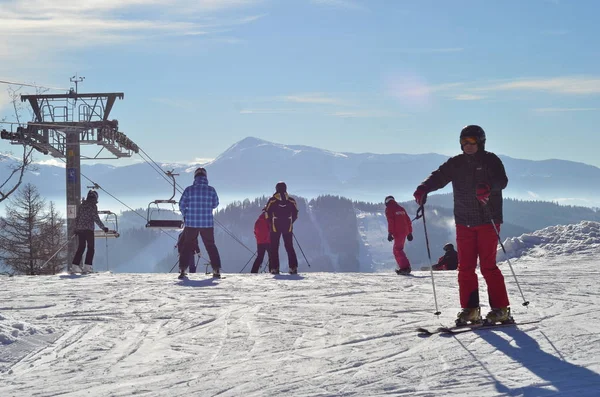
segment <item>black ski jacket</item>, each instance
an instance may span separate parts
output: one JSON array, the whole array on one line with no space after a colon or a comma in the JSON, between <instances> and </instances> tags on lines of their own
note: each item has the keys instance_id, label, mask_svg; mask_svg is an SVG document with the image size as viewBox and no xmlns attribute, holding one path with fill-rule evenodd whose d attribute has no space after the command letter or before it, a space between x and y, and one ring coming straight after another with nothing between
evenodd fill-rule
<instances>
[{"instance_id":1,"label":"black ski jacket","mask_svg":"<svg viewBox=\"0 0 600 397\"><path fill-rule=\"evenodd\" d=\"M453 191L455 223L466 226L476 226L488 223L493 219L495 223L499 224L503 222L502 205L502 190L508 185L508 179L502 161L493 153L482 150L473 155L461 154L451 158L443 164L420 184L429 192L440 189L452 182ZM476 185L482 182L489 184L491 188L491 192L488 204L484 207L476 198Z\"/></svg>"},{"instance_id":2,"label":"black ski jacket","mask_svg":"<svg viewBox=\"0 0 600 397\"><path fill-rule=\"evenodd\" d=\"M83 200L78 209L75 224L75 231L86 230L94 230L94 223L98 225L103 230L105 226L100 219L98 213L97 205L95 203L88 200Z\"/></svg>"},{"instance_id":3,"label":"black ski jacket","mask_svg":"<svg viewBox=\"0 0 600 397\"><path fill-rule=\"evenodd\" d=\"M458 266L458 253L454 250L449 250L451 251L446 251L446 252L443 256L439 258L437 265L440 266L445 266L447 271L448 270L456 270Z\"/></svg>"},{"instance_id":4,"label":"black ski jacket","mask_svg":"<svg viewBox=\"0 0 600 397\"><path fill-rule=\"evenodd\" d=\"M271 232L291 233L293 230L293 224L298 217L298 210L296 201L286 193L275 193L269 200L265 208L269 222Z\"/></svg>"}]
</instances>

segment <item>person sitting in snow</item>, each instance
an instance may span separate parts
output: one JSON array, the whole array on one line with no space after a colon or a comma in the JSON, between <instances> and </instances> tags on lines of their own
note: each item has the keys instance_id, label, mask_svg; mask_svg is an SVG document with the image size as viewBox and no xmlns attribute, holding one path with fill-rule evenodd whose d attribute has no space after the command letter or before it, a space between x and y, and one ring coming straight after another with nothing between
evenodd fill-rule
<instances>
[{"instance_id":1,"label":"person sitting in snow","mask_svg":"<svg viewBox=\"0 0 600 397\"><path fill-rule=\"evenodd\" d=\"M439 258L437 264L432 266L432 270L456 270L458 266L458 253L456 252L452 243L447 243L443 248L445 252L443 256Z\"/></svg>"},{"instance_id":2,"label":"person sitting in snow","mask_svg":"<svg viewBox=\"0 0 600 397\"><path fill-rule=\"evenodd\" d=\"M398 265L396 272L398 274L411 274L411 265L404 251L405 240L411 241L413 240L412 231L412 223L404 208L397 203L392 195L385 198L385 213L388 224L388 242L394 241L393 252L395 258Z\"/></svg>"},{"instance_id":3,"label":"person sitting in snow","mask_svg":"<svg viewBox=\"0 0 600 397\"><path fill-rule=\"evenodd\" d=\"M93 271L92 264L95 251L95 246L94 223L100 227L106 234L109 230L99 218L97 205L98 201L98 193L94 190L89 190L86 199L82 201L78 209L75 221L75 233L78 237L78 247L72 260L71 273L90 273ZM87 248L83 270L80 266L84 250L86 250L86 244Z\"/></svg>"},{"instance_id":4,"label":"person sitting in snow","mask_svg":"<svg viewBox=\"0 0 600 397\"><path fill-rule=\"evenodd\" d=\"M261 213L255 223L254 228L254 233L257 243L257 256L252 266L251 273L258 273L260 267L263 261L265 253L266 251L268 253L269 263L271 262L270 239L270 235L269 222L267 218L267 213L264 207Z\"/></svg>"}]
</instances>

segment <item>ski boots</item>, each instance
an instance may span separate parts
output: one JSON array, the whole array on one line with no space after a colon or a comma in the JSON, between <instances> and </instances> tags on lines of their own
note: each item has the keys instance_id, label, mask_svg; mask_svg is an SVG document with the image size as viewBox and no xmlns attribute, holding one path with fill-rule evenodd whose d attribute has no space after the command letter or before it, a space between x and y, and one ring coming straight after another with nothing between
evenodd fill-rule
<instances>
[{"instance_id":1,"label":"ski boots","mask_svg":"<svg viewBox=\"0 0 600 397\"><path fill-rule=\"evenodd\" d=\"M93 273L93 270L92 265L87 265L87 264L83 266L81 274L85 274Z\"/></svg>"},{"instance_id":2,"label":"ski boots","mask_svg":"<svg viewBox=\"0 0 600 397\"><path fill-rule=\"evenodd\" d=\"M280 273L278 269L271 269L270 272L273 275L279 275Z\"/></svg>"},{"instance_id":3,"label":"ski boots","mask_svg":"<svg viewBox=\"0 0 600 397\"><path fill-rule=\"evenodd\" d=\"M509 324L514 323L514 319L511 315L509 307L503 307L499 308L493 309L486 315L485 323L490 325L498 323L505 324Z\"/></svg>"},{"instance_id":4,"label":"ski boots","mask_svg":"<svg viewBox=\"0 0 600 397\"><path fill-rule=\"evenodd\" d=\"M69 273L71 274L82 273L82 268L78 265L72 264Z\"/></svg>"},{"instance_id":5,"label":"ski boots","mask_svg":"<svg viewBox=\"0 0 600 397\"><path fill-rule=\"evenodd\" d=\"M460 312L458 313L457 318L455 322L457 326L461 326L469 324L469 323L474 324L478 324L482 323L482 318L480 312L480 308L479 307L475 308L462 308Z\"/></svg>"},{"instance_id":6,"label":"ski boots","mask_svg":"<svg viewBox=\"0 0 600 397\"><path fill-rule=\"evenodd\" d=\"M411 269L409 266L408 268L398 269L395 270L396 274L399 275L407 275L411 273Z\"/></svg>"},{"instance_id":7,"label":"ski boots","mask_svg":"<svg viewBox=\"0 0 600 397\"><path fill-rule=\"evenodd\" d=\"M290 275L296 275L298 274L297 267L290 267L289 272Z\"/></svg>"},{"instance_id":8,"label":"ski boots","mask_svg":"<svg viewBox=\"0 0 600 397\"><path fill-rule=\"evenodd\" d=\"M186 272L182 270L179 275L178 278L179 279L186 279L187 277L187 273L184 273Z\"/></svg>"},{"instance_id":9,"label":"ski boots","mask_svg":"<svg viewBox=\"0 0 600 397\"><path fill-rule=\"evenodd\" d=\"M220 269L218 268L213 268L213 270L212 277L216 279L220 279L221 278Z\"/></svg>"}]
</instances>

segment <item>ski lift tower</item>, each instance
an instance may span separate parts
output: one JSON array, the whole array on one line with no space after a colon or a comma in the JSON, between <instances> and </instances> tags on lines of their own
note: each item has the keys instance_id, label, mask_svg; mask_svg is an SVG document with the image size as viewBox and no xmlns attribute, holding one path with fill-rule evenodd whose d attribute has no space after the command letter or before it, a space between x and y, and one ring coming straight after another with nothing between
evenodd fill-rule
<instances>
[{"instance_id":1,"label":"ski lift tower","mask_svg":"<svg viewBox=\"0 0 600 397\"><path fill-rule=\"evenodd\" d=\"M2 139L9 139L12 144L29 145L41 153L66 160L66 177L67 233L69 239L74 233L77 210L81 200L81 182L80 161L85 160L118 159L131 156L140 150L123 132L118 131L118 120L109 120L110 113L116 100L125 98L123 93L78 93L77 86L85 78L73 76L70 81L75 83L76 88L64 94L21 95L21 100L29 103L33 112L33 121L18 127L16 132L3 131ZM93 157L81 156L81 145L97 145L101 148ZM70 262L76 250L76 242L73 238L68 245L68 257ZM105 151L110 152L110 157L99 157Z\"/></svg>"}]
</instances>

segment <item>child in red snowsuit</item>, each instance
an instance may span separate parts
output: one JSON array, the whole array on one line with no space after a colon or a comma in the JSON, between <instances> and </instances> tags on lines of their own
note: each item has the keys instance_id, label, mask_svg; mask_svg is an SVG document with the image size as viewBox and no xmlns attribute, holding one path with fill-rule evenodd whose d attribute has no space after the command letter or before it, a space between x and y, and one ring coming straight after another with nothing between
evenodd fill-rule
<instances>
[{"instance_id":1,"label":"child in red snowsuit","mask_svg":"<svg viewBox=\"0 0 600 397\"><path fill-rule=\"evenodd\" d=\"M263 261L265 253L266 251L268 253L269 263L271 259L270 254L270 233L269 222L266 216L265 208L259 216L255 223L254 228L254 232L257 243L257 257L252 266L251 273L257 273Z\"/></svg>"},{"instance_id":2,"label":"child in red snowsuit","mask_svg":"<svg viewBox=\"0 0 600 397\"><path fill-rule=\"evenodd\" d=\"M404 251L405 240L412 241L412 223L404 208L399 205L395 200L393 196L387 196L385 200L386 209L385 212L388 224L388 241L394 241L393 252L395 258L398 265L397 274L409 274L411 271L411 265Z\"/></svg>"}]
</instances>

